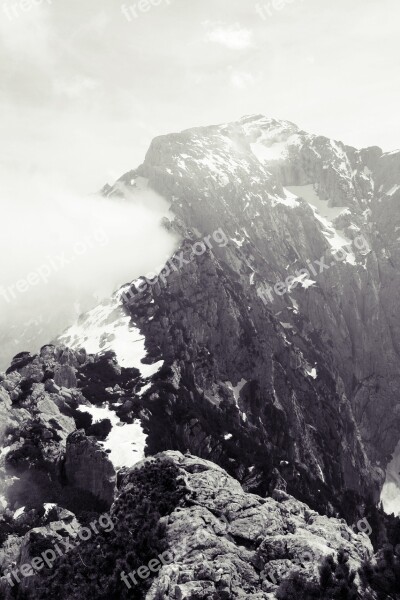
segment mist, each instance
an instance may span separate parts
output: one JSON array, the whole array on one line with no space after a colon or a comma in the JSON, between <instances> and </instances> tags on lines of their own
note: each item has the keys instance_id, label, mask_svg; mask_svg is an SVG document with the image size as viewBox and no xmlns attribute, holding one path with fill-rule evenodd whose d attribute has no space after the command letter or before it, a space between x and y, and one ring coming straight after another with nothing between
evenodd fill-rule
<instances>
[{"instance_id":1,"label":"mist","mask_svg":"<svg viewBox=\"0 0 400 600\"><path fill-rule=\"evenodd\" d=\"M13 356L22 351L37 352L43 344L47 343L60 334L77 319L79 315L109 296L123 284L151 271L166 261L178 245L178 239L161 226L161 219L169 214L167 201L147 187L144 179L127 194L127 198L105 198L100 194L85 196L72 189L66 189L63 181L28 173L21 178L0 172L2 215L2 234L0 240L0 370L5 370Z\"/></svg>"}]
</instances>

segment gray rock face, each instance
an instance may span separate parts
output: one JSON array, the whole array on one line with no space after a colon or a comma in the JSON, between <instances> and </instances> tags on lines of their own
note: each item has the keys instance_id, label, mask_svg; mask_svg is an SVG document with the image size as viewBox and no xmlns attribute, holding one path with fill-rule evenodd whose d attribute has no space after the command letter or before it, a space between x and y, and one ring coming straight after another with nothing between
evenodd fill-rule
<instances>
[{"instance_id":1,"label":"gray rock face","mask_svg":"<svg viewBox=\"0 0 400 600\"><path fill-rule=\"evenodd\" d=\"M120 368L111 357L98 365L94 356L88 356L84 350L74 351L64 346L49 345L42 348L36 357L24 352L16 357L5 375L0 375L0 514L6 510L13 510L30 503L59 502L62 497L67 504L73 501L73 492L65 489L71 486L93 493L98 500L111 504L115 485L115 472L108 457L95 438L88 439L84 435L68 438L76 429L75 419L83 414L76 408L90 403L81 391L85 386L95 401L99 395L118 402L118 408L123 412L125 419L129 421L133 406L131 389L139 378L136 372L125 371L122 378ZM68 481L65 481L64 461L67 461ZM124 400L131 405L124 406ZM129 384L125 390L125 381Z\"/></svg>"},{"instance_id":2,"label":"gray rock face","mask_svg":"<svg viewBox=\"0 0 400 600\"><path fill-rule=\"evenodd\" d=\"M87 491L100 500L104 501L107 505L111 505L113 501L116 483L116 475L115 470L105 451L99 446L94 438L87 437L83 431L79 430L71 434L67 439L65 459L65 474L69 485Z\"/></svg>"},{"instance_id":3,"label":"gray rock face","mask_svg":"<svg viewBox=\"0 0 400 600\"><path fill-rule=\"evenodd\" d=\"M170 564L164 565L157 575L145 600L154 600L161 598L175 600L210 598L218 592L221 598L233 599L242 598L272 599L280 582L296 570L302 571L308 579L317 579L317 564L328 555L336 556L339 549L343 548L348 552L352 569L359 568L363 560L372 556L372 546L366 534L357 534L340 520L321 516L288 494L278 491L274 498L265 498L244 492L241 486L223 470L214 464L196 457L170 451L162 454L173 460L178 467L188 489L192 506L181 507L164 519L167 548L171 555L167 559ZM152 458L134 468L145 467Z\"/></svg>"},{"instance_id":4,"label":"gray rock face","mask_svg":"<svg viewBox=\"0 0 400 600\"><path fill-rule=\"evenodd\" d=\"M21 484L26 480L26 488L30 487L33 501L37 492L29 470L34 466L34 461L30 464L25 460L23 469L12 461L8 461L11 455L21 453L23 448L28 446L26 442L26 432L33 423L42 432L36 436L36 460L40 455L40 460L53 475L58 471L63 454L67 437L75 428L75 421L61 412L65 406L63 399L47 392L46 387L42 380L44 375L43 366L40 357L32 358L32 362L18 370L11 371L0 380L0 445L2 449L0 456L0 513L6 507L10 488L17 482L16 471Z\"/></svg>"},{"instance_id":5,"label":"gray rock face","mask_svg":"<svg viewBox=\"0 0 400 600\"><path fill-rule=\"evenodd\" d=\"M12 585L7 581L5 576L0 578L0 596L6 600L11 600L14 596L14 589L19 578L20 584L19 588L30 597L30 592L34 593L37 578L34 569L30 568L30 576L22 576L20 572L21 565L30 565L33 559L37 558L41 559L41 551L45 548L54 549L58 544L61 549L65 547L62 542L68 537L73 540L81 527L74 514L67 510L54 506L57 516L57 520L52 521L46 525L32 528L23 537L10 536L0 551L0 565L5 574L17 571L17 579L11 576Z\"/></svg>"},{"instance_id":6,"label":"gray rock face","mask_svg":"<svg viewBox=\"0 0 400 600\"><path fill-rule=\"evenodd\" d=\"M166 359L180 379L176 393L170 389L167 398L172 434L176 447L222 462L225 445L198 414L188 423L177 425L177 395L185 395L188 403L198 396L219 407L225 397L237 410L242 429L257 437L273 456L275 468L285 459L295 471L304 466L310 478L341 492L348 488L364 495L368 491L377 499L384 477L383 470L400 437L400 424L398 403L400 330L397 298L400 284L398 230L399 226L400 153L385 154L378 148L357 150L321 136L306 134L291 123L258 116L219 126L198 128L154 139L142 166L119 181L114 193L135 184L135 177L147 177L150 186L170 200L174 228L185 238L182 248L185 263L169 271L165 286L161 280L143 293L135 292L127 305L145 335L153 358ZM273 291L274 285L306 268L310 274L282 293ZM191 245L209 234L212 247L199 256L192 256ZM241 470L251 467L242 461L229 471L242 479ZM155 451L169 448L162 435L153 445ZM340 261L335 249L350 243ZM218 230L224 233L223 239L211 235ZM241 391L231 392L240 383Z\"/></svg>"}]
</instances>

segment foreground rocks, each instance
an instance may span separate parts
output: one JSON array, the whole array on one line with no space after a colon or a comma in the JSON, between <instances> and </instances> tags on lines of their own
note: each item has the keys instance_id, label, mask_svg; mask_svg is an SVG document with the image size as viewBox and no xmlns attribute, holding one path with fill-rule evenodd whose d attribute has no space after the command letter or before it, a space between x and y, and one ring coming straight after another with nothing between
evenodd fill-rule
<instances>
[{"instance_id":1,"label":"foreground rocks","mask_svg":"<svg viewBox=\"0 0 400 600\"><path fill-rule=\"evenodd\" d=\"M296 572L301 573L305 582L319 584L319 567L323 559L330 556L336 559L340 550L345 552L351 569L356 573L365 561L374 556L369 538L364 533L356 533L341 520L320 515L282 490L274 490L271 496L265 497L245 492L240 484L220 467L204 459L174 451L168 451L144 460L122 474L118 492L109 512L112 522L111 535L99 532L86 542L78 538L79 525L73 514L58 507L46 511L48 517L22 535L10 536L0 553L0 562L4 572L20 568L31 561L45 545L51 548L67 535L75 548L55 561L50 570L40 571L11 587L4 578L0 580L1 597L10 600L17 591L24 590L25 600L49 600L57 596L62 600L84 597L118 600L233 600L238 599L275 600L280 587ZM135 585L128 587L123 583L122 574L128 575L130 560L136 565L134 576L143 569L148 572L146 581L134 580ZM33 517L28 513L17 518L27 522ZM148 567L155 560L159 567L150 573ZM356 574L356 584L362 594L364 590ZM135 544L139 537L143 543ZM175 499L170 503L172 493Z\"/></svg>"},{"instance_id":2,"label":"foreground rocks","mask_svg":"<svg viewBox=\"0 0 400 600\"><path fill-rule=\"evenodd\" d=\"M307 578L316 580L318 576L317 566L323 558L329 555L336 556L341 547L349 554L351 567L357 570L373 553L371 544L366 534L357 534L341 520L322 516L284 492L277 490L272 497L265 498L244 492L240 484L218 466L205 460L178 452L168 451L157 457L169 458L176 464L188 490L188 501L185 507L180 507L164 519L166 545L173 558L171 564L163 566L146 596L146 600L157 600L161 598L176 600L195 600L212 598L218 592L220 598L273 599L279 584L295 570L301 570ZM134 468L140 468L154 459L148 459Z\"/></svg>"}]
</instances>

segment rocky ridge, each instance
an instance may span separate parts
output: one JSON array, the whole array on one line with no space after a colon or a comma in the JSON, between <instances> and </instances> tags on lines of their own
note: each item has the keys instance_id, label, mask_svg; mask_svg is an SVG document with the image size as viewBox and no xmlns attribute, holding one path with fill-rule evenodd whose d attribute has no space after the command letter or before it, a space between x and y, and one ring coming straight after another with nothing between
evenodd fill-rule
<instances>
[{"instance_id":1,"label":"rocky ridge","mask_svg":"<svg viewBox=\"0 0 400 600\"><path fill-rule=\"evenodd\" d=\"M253 494L245 493L239 483L214 464L196 457L170 451L163 454L176 464L189 492L191 506L176 509L172 514L164 518L165 536L169 550L173 556L173 564L163 566L146 596L146 600L187 598L213 598L218 591L220 598L274 599L280 582L291 575L294 570L300 570L308 580L318 579L317 565L328 555L336 556L340 548L344 548L349 555L351 567L356 570L373 554L371 543L365 534L355 533L342 521L320 515L281 490L275 490L271 497L263 498ZM134 469L143 467L139 463Z\"/></svg>"}]
</instances>

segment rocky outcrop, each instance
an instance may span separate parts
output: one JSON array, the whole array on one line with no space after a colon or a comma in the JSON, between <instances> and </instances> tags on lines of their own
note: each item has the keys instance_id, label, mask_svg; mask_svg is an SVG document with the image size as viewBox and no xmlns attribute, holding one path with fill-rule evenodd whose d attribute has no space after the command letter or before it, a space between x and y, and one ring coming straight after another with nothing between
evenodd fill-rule
<instances>
[{"instance_id":1,"label":"rocky outcrop","mask_svg":"<svg viewBox=\"0 0 400 600\"><path fill-rule=\"evenodd\" d=\"M37 575L30 565L34 559L39 560L43 566L42 552L48 549L53 550L57 546L63 550L66 538L75 538L81 526L73 513L54 505L47 508L44 515L40 520L45 521L42 525L31 528L25 535L21 536L14 535L9 537L0 552L0 567L3 575L0 579L0 592L5 600L10 600L15 597L15 589L18 583L19 593L29 594L34 592L37 580ZM20 569L25 565L25 575L21 575ZM48 516L51 510L52 515ZM11 573L15 572L16 576Z\"/></svg>"},{"instance_id":2,"label":"rocky outcrop","mask_svg":"<svg viewBox=\"0 0 400 600\"><path fill-rule=\"evenodd\" d=\"M336 557L340 547L346 551L352 569L357 570L362 562L373 555L371 543L366 535L348 527L342 520L322 516L284 492L277 490L272 497L265 498L244 492L241 486L222 469L214 464L196 457L170 451L154 458L164 457L173 460L188 491L187 502L163 519L168 564L161 567L146 596L146 600L166 599L181 600L217 598L273 599L280 583L296 570L302 572L308 580L319 580L318 566L323 558L330 555ZM145 468L154 459L148 459L143 463L136 465L134 469Z\"/></svg>"},{"instance_id":3,"label":"rocky outcrop","mask_svg":"<svg viewBox=\"0 0 400 600\"><path fill-rule=\"evenodd\" d=\"M109 507L113 502L116 483L116 475L115 470L105 451L99 446L95 438L87 437L83 431L79 430L71 434L67 440L64 466L67 483L71 486L89 492L96 498L103 502Z\"/></svg>"},{"instance_id":4,"label":"rocky outcrop","mask_svg":"<svg viewBox=\"0 0 400 600\"><path fill-rule=\"evenodd\" d=\"M322 516L282 490L275 490L267 497L246 493L238 482L217 465L194 456L174 451L168 451L142 461L124 474L116 499L110 511L113 528L110 535L100 533L86 542L82 541L65 557L55 560L50 579L48 572L40 572L35 587L26 581L27 599L42 600L57 594L63 599L83 597L98 598L144 598L148 600L231 600L240 599L275 600L282 597L281 590L295 575L322 592L315 597L332 598L322 587L319 567L327 558L339 562L341 556L347 560L350 580L354 578L359 597L375 599L358 573L363 563L373 557L372 547L367 535L370 531L360 522L349 528L343 520ZM21 557L29 561L32 555L29 534L25 535ZM46 535L54 535L59 524L55 521ZM68 532L74 542L77 529Z\"/></svg>"},{"instance_id":5,"label":"rocky outcrop","mask_svg":"<svg viewBox=\"0 0 400 600\"><path fill-rule=\"evenodd\" d=\"M23 537L18 564L21 565L30 563L35 557L40 556L39 549L47 547L53 549L57 544L63 549L63 542L67 538L74 539L81 526L73 513L64 509L58 509L58 520L54 520L45 526L33 528ZM27 590L34 589L36 576L21 578L21 588Z\"/></svg>"},{"instance_id":6,"label":"rocky outcrop","mask_svg":"<svg viewBox=\"0 0 400 600\"><path fill-rule=\"evenodd\" d=\"M87 417L78 408L92 403L108 401L125 422L132 422L138 415L140 408L133 400L135 387L142 385L138 370L120 368L111 352L99 357L89 355L83 350L72 350L64 346L46 345L35 356L25 353L16 356L7 372L0 375L0 513L6 509L14 510L27 504L54 502L77 509L72 490L66 491L70 484L94 493L93 498L109 505L113 499L115 475L107 455L94 437L81 447L70 445L67 465L74 464L78 472L68 473L70 482L65 479L66 440L78 427L91 427ZM90 477L85 477L85 468L91 469Z\"/></svg>"}]
</instances>

